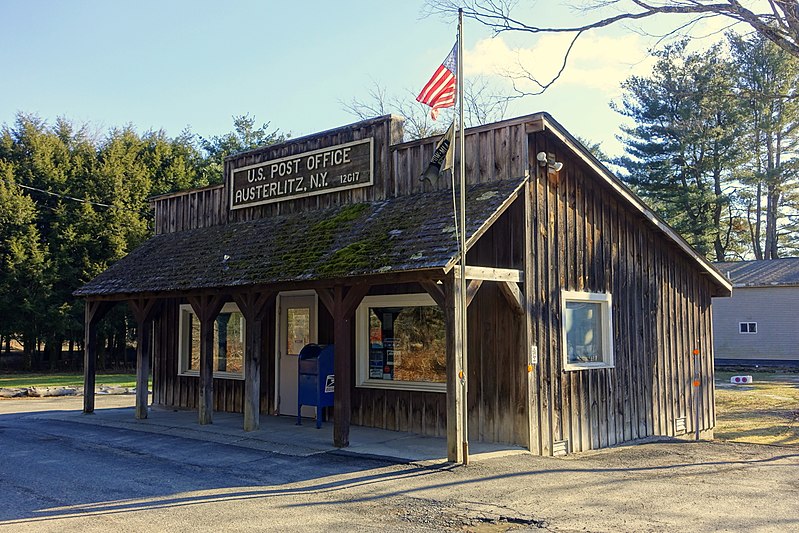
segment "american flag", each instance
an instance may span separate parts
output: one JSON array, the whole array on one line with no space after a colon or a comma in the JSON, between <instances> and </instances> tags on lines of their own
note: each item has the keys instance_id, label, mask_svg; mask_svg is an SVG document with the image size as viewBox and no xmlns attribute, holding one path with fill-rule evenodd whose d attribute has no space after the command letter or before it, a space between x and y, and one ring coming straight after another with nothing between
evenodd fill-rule
<instances>
[{"instance_id":1,"label":"american flag","mask_svg":"<svg viewBox=\"0 0 799 533\"><path fill-rule=\"evenodd\" d=\"M438 115L439 109L454 107L455 102L456 84L457 56L457 41L451 51L442 64L436 71L421 91L417 98L418 102L425 104L431 107L431 119L436 120Z\"/></svg>"}]
</instances>

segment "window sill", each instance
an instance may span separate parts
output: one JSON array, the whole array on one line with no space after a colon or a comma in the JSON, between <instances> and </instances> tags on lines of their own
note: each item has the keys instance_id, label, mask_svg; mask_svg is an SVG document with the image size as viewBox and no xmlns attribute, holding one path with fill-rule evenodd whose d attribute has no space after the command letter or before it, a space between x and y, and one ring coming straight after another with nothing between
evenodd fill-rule
<instances>
[{"instance_id":1,"label":"window sill","mask_svg":"<svg viewBox=\"0 0 799 533\"><path fill-rule=\"evenodd\" d=\"M214 379L242 380L245 379L244 375L239 373L221 372L215 372L213 375ZM178 373L178 376L187 377L199 377L200 375L199 371L186 371Z\"/></svg>"},{"instance_id":2,"label":"window sill","mask_svg":"<svg viewBox=\"0 0 799 533\"><path fill-rule=\"evenodd\" d=\"M367 380L357 384L357 388L366 388L392 390L402 390L422 392L437 392L446 393L446 383L405 382L399 381L387 381Z\"/></svg>"},{"instance_id":3,"label":"window sill","mask_svg":"<svg viewBox=\"0 0 799 533\"><path fill-rule=\"evenodd\" d=\"M610 369L615 368L615 364L601 363L585 363L581 364L565 364L563 371L565 372L585 370L600 369Z\"/></svg>"}]
</instances>

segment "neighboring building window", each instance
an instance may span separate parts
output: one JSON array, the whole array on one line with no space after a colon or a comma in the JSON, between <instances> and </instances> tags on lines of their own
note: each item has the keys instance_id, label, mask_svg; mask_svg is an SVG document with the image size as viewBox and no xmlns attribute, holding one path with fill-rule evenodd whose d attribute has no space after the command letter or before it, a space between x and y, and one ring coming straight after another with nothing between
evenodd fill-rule
<instances>
[{"instance_id":1,"label":"neighboring building window","mask_svg":"<svg viewBox=\"0 0 799 533\"><path fill-rule=\"evenodd\" d=\"M356 311L356 343L358 359L358 386L415 390L446 391L446 358L444 314L428 294L411 294L410 295L366 296Z\"/></svg>"},{"instance_id":2,"label":"neighboring building window","mask_svg":"<svg viewBox=\"0 0 799 533\"><path fill-rule=\"evenodd\" d=\"M214 345L213 362L214 378L243 379L244 369L245 320L235 303L229 303L224 305L221 311L214 322ZM180 305L179 333L179 375L199 376L200 367L200 322L189 304Z\"/></svg>"},{"instance_id":3,"label":"neighboring building window","mask_svg":"<svg viewBox=\"0 0 799 533\"><path fill-rule=\"evenodd\" d=\"M757 322L739 322L739 332L742 334L757 334Z\"/></svg>"},{"instance_id":4,"label":"neighboring building window","mask_svg":"<svg viewBox=\"0 0 799 533\"><path fill-rule=\"evenodd\" d=\"M595 293L568 291L562 291L562 338L564 349L564 369L569 370L603 367L614 367L612 340L611 294Z\"/></svg>"}]
</instances>

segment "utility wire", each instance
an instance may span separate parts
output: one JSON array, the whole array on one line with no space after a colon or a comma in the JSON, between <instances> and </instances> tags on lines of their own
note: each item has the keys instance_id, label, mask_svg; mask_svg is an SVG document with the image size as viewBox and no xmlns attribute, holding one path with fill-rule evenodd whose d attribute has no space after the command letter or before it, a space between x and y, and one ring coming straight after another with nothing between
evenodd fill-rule
<instances>
[{"instance_id":1,"label":"utility wire","mask_svg":"<svg viewBox=\"0 0 799 533\"><path fill-rule=\"evenodd\" d=\"M30 190L53 196L62 198L78 202L85 203L107 208L114 207L110 205L98 202L91 201L84 199L73 197L68 195L62 194L40 189L37 188L16 183L16 185L23 189ZM9 183L6 179L6 183Z\"/></svg>"},{"instance_id":2,"label":"utility wire","mask_svg":"<svg viewBox=\"0 0 799 533\"><path fill-rule=\"evenodd\" d=\"M120 210L138 214L139 215L144 215L145 213L132 209L119 207L108 204L88 200L67 195L53 192L17 183L12 183L23 189L39 192L44 194L69 200L107 208L115 208ZM7 183L12 184L6 179L2 179Z\"/></svg>"}]
</instances>

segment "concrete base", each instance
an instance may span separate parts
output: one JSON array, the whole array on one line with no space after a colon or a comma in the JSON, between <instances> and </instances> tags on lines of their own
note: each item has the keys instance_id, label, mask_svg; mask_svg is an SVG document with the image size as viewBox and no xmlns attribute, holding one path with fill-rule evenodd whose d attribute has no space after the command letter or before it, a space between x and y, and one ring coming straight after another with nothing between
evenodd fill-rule
<instances>
[{"instance_id":1,"label":"concrete base","mask_svg":"<svg viewBox=\"0 0 799 533\"><path fill-rule=\"evenodd\" d=\"M134 416L134 408L96 408L94 417L84 417L81 412L61 411L41 413L38 417L183 437L199 440L222 443L286 455L303 457L323 453L331 453L372 457L403 463L437 464L446 462L446 439L380 429L352 426L350 436L350 446L342 449L333 446L333 424L327 423L320 429L316 429L312 419L301 426L297 426L295 417L261 415L259 430L246 432L243 428L243 414L215 412L213 425L198 425L195 410L174 410L151 407L148 418L136 420ZM470 447L470 460L475 461L491 457L530 453L521 447L496 443L471 442Z\"/></svg>"}]
</instances>

